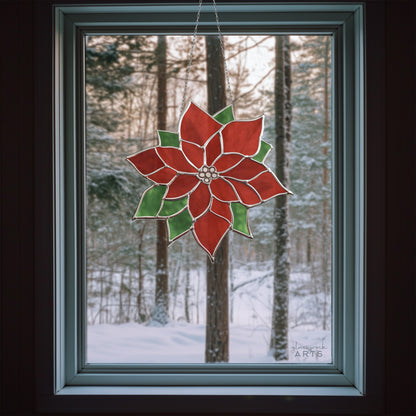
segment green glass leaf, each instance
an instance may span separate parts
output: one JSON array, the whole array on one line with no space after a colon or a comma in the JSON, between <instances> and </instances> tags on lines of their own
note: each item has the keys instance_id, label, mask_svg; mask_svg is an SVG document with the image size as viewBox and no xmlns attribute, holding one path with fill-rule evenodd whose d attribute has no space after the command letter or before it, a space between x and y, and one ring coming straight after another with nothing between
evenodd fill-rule
<instances>
[{"instance_id":1,"label":"green glass leaf","mask_svg":"<svg viewBox=\"0 0 416 416\"><path fill-rule=\"evenodd\" d=\"M160 142L161 146L179 147L179 135L176 133L174 133L166 131L162 131L158 130L158 134L160 139Z\"/></svg>"},{"instance_id":2,"label":"green glass leaf","mask_svg":"<svg viewBox=\"0 0 416 416\"><path fill-rule=\"evenodd\" d=\"M188 210L186 209L174 217L169 218L167 222L169 230L169 239L170 241L174 239L189 230L192 225L192 218Z\"/></svg>"},{"instance_id":3,"label":"green glass leaf","mask_svg":"<svg viewBox=\"0 0 416 416\"><path fill-rule=\"evenodd\" d=\"M187 197L177 200L165 200L162 207L161 211L159 212L159 216L171 216L174 214L179 212L187 205L188 197Z\"/></svg>"},{"instance_id":4,"label":"green glass leaf","mask_svg":"<svg viewBox=\"0 0 416 416\"><path fill-rule=\"evenodd\" d=\"M162 199L166 191L166 186L160 185L162 186L155 186L148 189L143 194L136 213L133 218L151 217L156 216L160 208L162 203Z\"/></svg>"},{"instance_id":5,"label":"green glass leaf","mask_svg":"<svg viewBox=\"0 0 416 416\"><path fill-rule=\"evenodd\" d=\"M270 150L272 146L264 141L262 139L261 142L261 146L259 151L256 155L251 158L261 163L262 162L263 162Z\"/></svg>"},{"instance_id":6,"label":"green glass leaf","mask_svg":"<svg viewBox=\"0 0 416 416\"><path fill-rule=\"evenodd\" d=\"M222 124L226 124L229 122L234 120L232 106L230 105L214 116L215 119Z\"/></svg>"},{"instance_id":7,"label":"green glass leaf","mask_svg":"<svg viewBox=\"0 0 416 416\"><path fill-rule=\"evenodd\" d=\"M252 236L248 227L248 208L240 203L236 202L231 204L231 208L233 213L233 230L237 231L250 237Z\"/></svg>"}]
</instances>

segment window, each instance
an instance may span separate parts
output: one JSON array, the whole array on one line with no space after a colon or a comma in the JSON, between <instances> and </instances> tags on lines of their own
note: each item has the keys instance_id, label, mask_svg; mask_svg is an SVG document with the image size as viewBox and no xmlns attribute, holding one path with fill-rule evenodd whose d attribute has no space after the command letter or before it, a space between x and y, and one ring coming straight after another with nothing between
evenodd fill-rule
<instances>
[{"instance_id":1,"label":"window","mask_svg":"<svg viewBox=\"0 0 416 416\"><path fill-rule=\"evenodd\" d=\"M159 44L163 46L168 61L166 95L166 130L176 131L186 81L187 61L193 40L192 36L105 35L86 36L85 50L86 94L86 233L85 237L87 296L87 333L85 346L87 363L203 363L205 359L238 363L331 363L331 227L331 68L332 37L323 35L291 36L227 35L223 41L233 98L233 109L236 120L249 120L264 113L263 151L269 153L263 163L277 173L276 160L280 145L276 145L275 84L277 57L285 45L293 49L286 58L291 85L290 141L293 150L287 149L286 159L290 159L290 186L286 178L279 178L294 193L289 202L290 251L284 241L279 242L279 254L272 250L275 231L273 199L243 211L240 228L234 218L233 231L228 234L229 314L229 340L218 339L222 355L208 352L212 346L206 345L207 254L197 245L191 231L179 239L168 248L169 304L155 308L155 291L157 223L150 219L128 220L136 211L139 198L152 183L140 178L124 157L155 145L158 93L154 80L160 80L156 63ZM283 272L275 273L277 259L290 252L290 268L285 265L283 276L290 270L289 319L289 338L279 350L270 348L274 281ZM203 108L207 108L206 42L218 42L217 38L207 39L198 35L186 95ZM261 200L255 196L243 194L246 204L256 204ZM178 213L190 212L179 202ZM279 305L285 297L283 292L275 302ZM247 225L247 215L252 228L253 240ZM235 209L240 206L235 202L230 205Z\"/></svg>"},{"instance_id":2,"label":"window","mask_svg":"<svg viewBox=\"0 0 416 416\"><path fill-rule=\"evenodd\" d=\"M364 221L365 217L364 194L365 176L364 155L363 8L359 5L300 5L244 4L235 9L235 5L218 5L223 32L228 37L283 35L331 37L333 82L332 107L332 267L332 355L328 360L311 364L295 362L264 364L233 363L227 364L118 363L104 364L103 360L89 361L86 356L87 288L85 277L91 254L85 232L91 219L85 212L84 192L86 180L85 159L88 165L88 148L85 144L91 136L85 130L84 71L85 45L102 44L104 37L141 35L150 38L159 35L178 37L192 32L196 8L190 5L149 5L121 6L56 7L56 33L55 42L56 98L55 153L56 161L56 335L55 392L58 397L94 394L138 395L146 401L146 395L205 395L254 396L271 403L275 400L283 404L286 396L329 396L349 398L352 405L365 394L364 353L364 293L365 287L364 264ZM200 33L205 36L216 32L211 7L203 7L201 15ZM295 400L296 404L285 403L282 409L308 410L309 404ZM87 396L83 403L86 410L93 407ZM125 401L127 408L134 408L134 399ZM242 409L246 409L247 401L243 400Z\"/></svg>"}]
</instances>

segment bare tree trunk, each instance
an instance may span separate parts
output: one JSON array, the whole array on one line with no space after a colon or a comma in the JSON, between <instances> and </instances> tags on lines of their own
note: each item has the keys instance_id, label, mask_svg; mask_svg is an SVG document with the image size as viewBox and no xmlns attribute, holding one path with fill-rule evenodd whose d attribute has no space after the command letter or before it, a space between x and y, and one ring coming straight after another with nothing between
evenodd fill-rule
<instances>
[{"instance_id":1,"label":"bare tree trunk","mask_svg":"<svg viewBox=\"0 0 416 416\"><path fill-rule=\"evenodd\" d=\"M207 310L205 358L205 362L209 363L216 362L229 362L229 319L228 296L228 235L222 241L216 253L214 263L207 259L207 299L206 306ZM206 41L207 69L208 110L210 114L214 114L226 106L225 78L223 55L222 57L220 43L219 38L207 36Z\"/></svg>"},{"instance_id":2,"label":"bare tree trunk","mask_svg":"<svg viewBox=\"0 0 416 416\"><path fill-rule=\"evenodd\" d=\"M104 302L104 274L102 268L100 271L100 292L99 311L99 324L102 324L103 322L103 314L102 314Z\"/></svg>"},{"instance_id":3,"label":"bare tree trunk","mask_svg":"<svg viewBox=\"0 0 416 416\"><path fill-rule=\"evenodd\" d=\"M230 293L230 298L229 300L230 304L229 308L230 314L229 319L230 317L230 323L233 323L234 319L234 294L235 296L234 289L235 291L234 284L234 279L235 281L234 275L233 264L234 263L230 262L229 267L229 277L230 283L229 287ZM231 256L233 252L233 241L232 234L229 238L229 250Z\"/></svg>"},{"instance_id":4,"label":"bare tree trunk","mask_svg":"<svg viewBox=\"0 0 416 416\"><path fill-rule=\"evenodd\" d=\"M302 249L301 246L302 242L299 234L297 234L296 239L296 249L295 254L296 252L296 257L295 264L298 265L303 263Z\"/></svg>"},{"instance_id":5,"label":"bare tree trunk","mask_svg":"<svg viewBox=\"0 0 416 416\"><path fill-rule=\"evenodd\" d=\"M328 324L328 314L327 295L329 291L330 277L329 268L331 252L330 251L330 240L328 223L329 215L328 202L325 197L323 202L322 217L322 279L324 296L322 329L326 331ZM325 189L328 184L328 170L326 162L328 151L327 145L329 136L329 73L328 69L330 57L330 37L326 37L325 44L324 69L324 119L323 154L324 158L323 177L323 188Z\"/></svg>"},{"instance_id":6,"label":"bare tree trunk","mask_svg":"<svg viewBox=\"0 0 416 416\"><path fill-rule=\"evenodd\" d=\"M169 300L168 287L168 240L167 229L165 220L159 220L157 223L157 236L156 259L156 278L155 303L152 315L152 323L159 325L166 325L169 319L168 312L168 304ZM157 107L157 117L158 127L161 131L166 129L167 99L166 81L167 79L166 66L166 40L165 36L158 36L158 42L156 51L158 76L157 77L158 94Z\"/></svg>"},{"instance_id":7,"label":"bare tree trunk","mask_svg":"<svg viewBox=\"0 0 416 416\"><path fill-rule=\"evenodd\" d=\"M276 198L274 218L275 232L274 248L275 252L272 322L272 329L270 345L271 352L275 360L288 360L288 311L290 264L289 253L290 248L288 222L288 198L286 194ZM275 107L276 155L276 174L285 186L289 186L289 160L291 133L291 77L289 36L276 36Z\"/></svg>"},{"instance_id":8,"label":"bare tree trunk","mask_svg":"<svg viewBox=\"0 0 416 416\"><path fill-rule=\"evenodd\" d=\"M200 313L199 307L200 303L200 277L201 277L199 272L198 270L197 283L196 294L195 298L196 314L196 323L199 324L200 322L200 317L199 313Z\"/></svg>"},{"instance_id":9,"label":"bare tree trunk","mask_svg":"<svg viewBox=\"0 0 416 416\"><path fill-rule=\"evenodd\" d=\"M110 298L113 287L114 266L112 263L109 267L108 274L108 280L105 281L107 285L105 289L105 323L113 323L113 315L111 311L111 305Z\"/></svg>"},{"instance_id":10,"label":"bare tree trunk","mask_svg":"<svg viewBox=\"0 0 416 416\"><path fill-rule=\"evenodd\" d=\"M119 309L118 314L118 318L117 320L120 324L124 322L124 318L123 301L124 282L124 272L122 272L120 278L119 298L119 303L118 307Z\"/></svg>"},{"instance_id":11,"label":"bare tree trunk","mask_svg":"<svg viewBox=\"0 0 416 416\"><path fill-rule=\"evenodd\" d=\"M146 226L143 222L139 231L138 259L138 271L139 275L138 288L137 300L138 320L139 323L146 321L147 317L146 315L144 295L144 285L143 260L143 246L144 234Z\"/></svg>"},{"instance_id":12,"label":"bare tree trunk","mask_svg":"<svg viewBox=\"0 0 416 416\"><path fill-rule=\"evenodd\" d=\"M126 322L130 322L131 318L131 305L132 285L132 271L130 267L129 266L128 281L127 303Z\"/></svg>"},{"instance_id":13,"label":"bare tree trunk","mask_svg":"<svg viewBox=\"0 0 416 416\"><path fill-rule=\"evenodd\" d=\"M185 293L184 306L185 318L186 322L190 323L191 322L190 313L190 265L189 254L189 250L186 250L185 273Z\"/></svg>"}]
</instances>

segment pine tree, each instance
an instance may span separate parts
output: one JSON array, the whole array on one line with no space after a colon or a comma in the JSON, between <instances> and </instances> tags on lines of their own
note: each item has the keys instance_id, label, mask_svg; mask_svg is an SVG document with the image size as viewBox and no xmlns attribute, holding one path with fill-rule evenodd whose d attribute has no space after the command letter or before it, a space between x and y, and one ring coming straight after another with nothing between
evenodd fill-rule
<instances>
[{"instance_id":1,"label":"pine tree","mask_svg":"<svg viewBox=\"0 0 416 416\"><path fill-rule=\"evenodd\" d=\"M296 256L293 260L311 274L310 289L316 296L317 308L314 312L318 323L320 319L322 329L329 329L330 322L331 216L331 98L331 38L327 36L310 36L302 38L293 68L294 73L293 98L294 115L293 130L293 148L291 184L295 196L291 201L290 211L292 224L291 235L296 247Z\"/></svg>"},{"instance_id":2,"label":"pine tree","mask_svg":"<svg viewBox=\"0 0 416 416\"><path fill-rule=\"evenodd\" d=\"M125 136L128 114L125 102L130 102L136 91L133 76L140 62L139 56L143 54L149 43L146 37L118 36L89 36L86 49L86 122L87 126L86 149L87 203L87 248L88 303L91 308L98 307L98 322L114 321L120 323L130 319L124 304L129 304L137 286L138 316L139 321L146 319L143 291L143 258L142 249L137 257L137 228L139 232L139 246L143 247L145 238L144 234L143 223L132 223L130 219L136 207L138 189L146 187L146 181L137 175L124 160L132 151L135 140ZM137 275L138 268L140 281L127 284L125 276Z\"/></svg>"}]
</instances>

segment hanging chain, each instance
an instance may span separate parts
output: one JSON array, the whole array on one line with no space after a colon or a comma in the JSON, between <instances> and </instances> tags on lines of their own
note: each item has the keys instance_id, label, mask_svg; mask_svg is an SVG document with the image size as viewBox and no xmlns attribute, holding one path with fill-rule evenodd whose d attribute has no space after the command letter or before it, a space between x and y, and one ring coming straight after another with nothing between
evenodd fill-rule
<instances>
[{"instance_id":1,"label":"hanging chain","mask_svg":"<svg viewBox=\"0 0 416 416\"><path fill-rule=\"evenodd\" d=\"M192 43L189 61L186 74L184 90L181 107L180 116L182 115L184 108L185 104L186 94L188 83L190 70L192 62L193 57L193 53L195 46L198 27L200 16L201 9L202 5L202 0L199 0L198 10L197 13L196 22L193 34Z\"/></svg>"},{"instance_id":2,"label":"hanging chain","mask_svg":"<svg viewBox=\"0 0 416 416\"><path fill-rule=\"evenodd\" d=\"M213 0L213 3L215 15L217 26L218 31L218 35L220 43L221 52L223 57L224 63L224 69L226 77L226 81L230 99L230 104L233 105L233 99L230 80L229 75L229 73L225 56L223 37L220 27L219 18L216 6L216 2L217 1Z\"/></svg>"},{"instance_id":3,"label":"hanging chain","mask_svg":"<svg viewBox=\"0 0 416 416\"><path fill-rule=\"evenodd\" d=\"M199 22L202 5L202 0L199 0L198 9L197 13L195 26L193 34L192 42L189 61L186 73L185 81L184 90L181 107L180 115L182 115L185 105L186 95L189 79L190 69L191 67L198 29ZM233 100L231 87L228 68L226 62L224 49L223 36L220 27L219 18L216 6L215 0L213 0L214 11L217 25L218 35L220 43L220 47L222 55L224 62L224 69L226 77L226 81L230 99L231 106L233 104Z\"/></svg>"}]
</instances>

